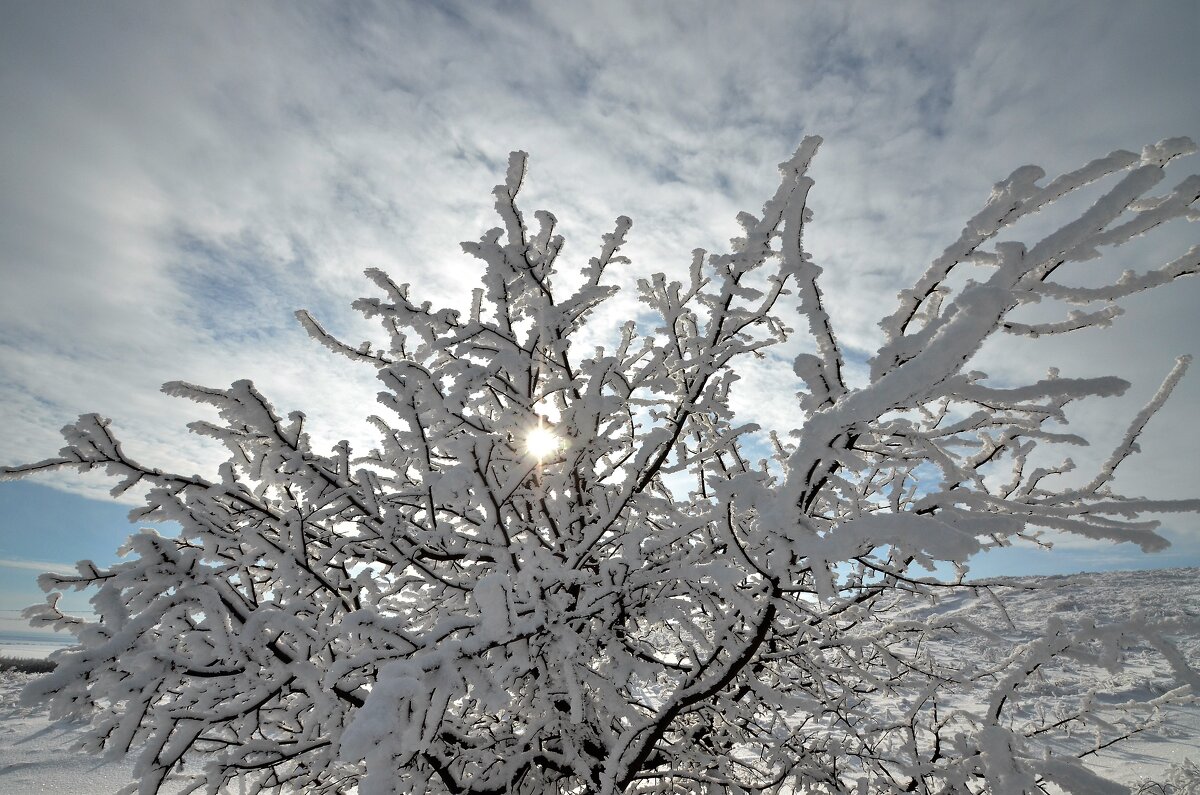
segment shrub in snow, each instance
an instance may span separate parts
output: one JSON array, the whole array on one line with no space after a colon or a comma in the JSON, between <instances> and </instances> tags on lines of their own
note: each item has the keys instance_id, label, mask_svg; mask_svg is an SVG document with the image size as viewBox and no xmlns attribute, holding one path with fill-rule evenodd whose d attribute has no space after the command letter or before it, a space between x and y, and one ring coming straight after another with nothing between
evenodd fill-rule
<instances>
[{"instance_id":1,"label":"shrub in snow","mask_svg":"<svg viewBox=\"0 0 1200 795\"><path fill-rule=\"evenodd\" d=\"M94 588L95 624L60 613L54 593L31 617L75 632L78 642L30 692L60 715L88 718L94 748L138 753L139 793L153 793L172 770L194 776L199 790L278 790L441 793L790 792L824 793L1120 791L1088 771L1079 758L1141 729L1161 705L1188 698L1198 676L1169 638L1179 625L1135 617L1103 627L1051 617L1043 636L1008 647L993 660L958 659L947 640L982 630L965 609L914 609L922 600L983 592L961 582L970 555L1049 528L1156 549L1166 545L1143 513L1198 510L1200 501L1159 501L1115 493L1112 477L1188 365L1182 358L1095 475L1070 482L1043 451L1084 441L1062 429L1069 402L1123 392L1124 380L1049 375L1027 384L997 385L969 366L992 334L1055 335L1111 323L1119 299L1197 271L1200 245L1171 262L1100 285L1072 287L1064 272L1173 218L1196 219L1197 176L1156 195L1166 162L1195 150L1184 138L1101 158L1046 183L1036 167L1015 170L881 322L886 337L861 385L851 382L817 283L822 271L802 246L814 137L781 166L782 181L759 215L741 214L743 233L723 255L697 251L686 274L642 278L639 296L656 321L626 324L610 345L582 353L570 343L614 289L605 274L630 263L621 253L631 221L621 217L569 291L557 288L554 267L563 243L550 213L537 212L531 225L515 205L527 158L516 152L495 195L502 226L463 246L485 269L468 312L434 308L376 270L367 273L382 295L355 304L384 328L382 345L345 346L303 311L299 319L322 344L375 370L383 387L375 450L312 450L300 412L283 416L247 381L219 390L172 382L164 390L215 407L221 420L191 426L228 446L229 460L213 478L165 473L128 458L102 418L89 414L64 430L68 444L56 458L3 471L6 478L54 468L104 469L124 488L149 486L136 520L176 520L183 531L172 539L145 530L129 538L121 564L41 578L45 589ZM1148 702L1105 711L1086 689L1049 711L1026 706L1047 671L1063 663L1119 671L1128 646L1148 643L1172 668L1176 686ZM792 362L801 382L793 428L775 429L766 458L753 461L756 428L733 417L728 398L742 363L792 344L794 316L807 346ZM1018 220L1096 182L1107 188L1079 217L1030 245L990 241ZM1081 305L1062 320L1018 322L1014 309L1038 301ZM925 568L941 562L959 573L939 582ZM527 441L535 428L551 429L559 440Z\"/></svg>"},{"instance_id":2,"label":"shrub in snow","mask_svg":"<svg viewBox=\"0 0 1200 795\"><path fill-rule=\"evenodd\" d=\"M1185 758L1182 762L1171 765L1167 772L1163 781L1147 780L1138 783L1134 791L1136 795L1200 795L1200 767L1189 758Z\"/></svg>"}]
</instances>

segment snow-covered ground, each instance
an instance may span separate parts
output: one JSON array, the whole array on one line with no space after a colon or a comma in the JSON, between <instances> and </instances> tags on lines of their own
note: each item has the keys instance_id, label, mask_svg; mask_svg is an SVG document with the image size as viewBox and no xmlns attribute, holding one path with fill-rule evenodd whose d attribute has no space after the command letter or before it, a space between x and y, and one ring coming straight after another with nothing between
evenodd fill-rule
<instances>
[{"instance_id":1,"label":"snow-covered ground","mask_svg":"<svg viewBox=\"0 0 1200 795\"><path fill-rule=\"evenodd\" d=\"M18 703L19 690L31 675L6 671L0 674L0 791L7 793L73 793L99 795L115 792L132 781L132 762L111 763L71 748L81 736L80 726L73 724L52 724L44 710L36 707L23 707Z\"/></svg>"},{"instance_id":2,"label":"snow-covered ground","mask_svg":"<svg viewBox=\"0 0 1200 795\"><path fill-rule=\"evenodd\" d=\"M1005 658L1019 645L1043 635L1051 617L1062 621L1065 629L1076 629L1091 618L1100 627L1141 617L1150 622L1182 619L1192 624L1189 629L1170 635L1192 668L1200 667L1200 568L996 579L1002 586L977 592L961 591L931 609L939 613L966 608L972 621L997 637L991 640L982 633L960 633L938 650L946 656L983 664ZM1102 750L1093 750L1122 733L1117 725L1082 731L1056 746L1061 753L1084 754L1088 767L1142 795L1200 795L1200 758L1200 700L1193 698L1190 704L1164 707L1154 728ZM1095 665L1048 663L1021 688L1021 718L1047 722L1067 714L1088 696L1116 717L1125 714L1137 719L1149 713L1139 706L1177 686L1165 657L1146 643L1138 643L1126 649L1127 665L1115 674ZM959 705L976 714L984 711L978 700ZM1159 786L1170 778L1174 787ZM1190 779L1185 789L1178 785Z\"/></svg>"},{"instance_id":3,"label":"snow-covered ground","mask_svg":"<svg viewBox=\"0 0 1200 795\"><path fill-rule=\"evenodd\" d=\"M985 640L982 635L962 636L961 644L944 652L984 661L1007 653L1018 643L1032 638L1052 615L1072 624L1090 615L1100 623L1126 620L1141 613L1150 619L1200 615L1200 568L1004 580L1011 586L994 590L1004 598L1006 612L979 601L972 618L1005 642ZM82 725L50 722L44 709L19 704L19 692L30 675L0 671L0 793L60 793L64 795L103 795L117 792L133 780L131 762L109 762L73 747L82 736ZM1087 757L1092 768L1144 795L1200 795L1200 769L1188 763L1200 764L1200 703L1168 708L1154 734L1143 733ZM1167 689L1167 668L1157 653L1148 648L1132 649L1133 665L1119 674L1108 675L1059 669L1045 671L1027 695L1050 710L1093 686L1099 699L1113 706L1158 696ZM1193 630L1175 638L1193 666L1200 665L1200 632ZM965 594L942 602L935 610L944 611L965 606L970 597ZM1098 744L1095 734L1076 737L1080 751ZM1172 787L1159 787L1170 779Z\"/></svg>"}]
</instances>

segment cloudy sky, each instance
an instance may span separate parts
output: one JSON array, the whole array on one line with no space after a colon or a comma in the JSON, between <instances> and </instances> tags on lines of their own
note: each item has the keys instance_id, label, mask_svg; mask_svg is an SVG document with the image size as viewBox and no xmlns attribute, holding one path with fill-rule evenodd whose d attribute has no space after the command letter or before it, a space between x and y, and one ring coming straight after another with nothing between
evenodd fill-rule
<instances>
[{"instance_id":1,"label":"cloudy sky","mask_svg":"<svg viewBox=\"0 0 1200 795\"><path fill-rule=\"evenodd\" d=\"M513 148L532 154L524 206L553 210L568 241L564 268L585 264L619 213L634 218L625 278L685 267L693 247L719 248L733 234L738 210L757 211L776 185L776 167L807 133L822 135L807 245L826 272L825 291L851 361L863 362L879 343L877 320L1014 167L1035 162L1054 175L1118 148L1134 149L1172 135L1199 138L1200 8L1195 2L825 3L568 3L546 2L279 3L3 3L0 16L0 465L46 458L61 447L58 429L84 411L108 415L134 458L185 473L212 471L220 456L183 427L204 410L159 393L162 382L179 379L220 387L249 376L284 411L304 409L318 440L361 439L375 389L371 375L313 345L291 316L301 306L355 342L367 334L347 305L370 290L361 270L379 266L440 304L463 306L480 272L457 248L492 225L490 192ZM1114 328L1036 347L993 352L996 375L1059 367L1068 375L1119 374L1135 384L1126 397L1080 413L1081 429L1111 443L1182 352L1200 353L1200 279L1190 279L1130 303ZM0 609L36 601L33 570L89 556L106 562L129 529L100 479L70 476L0 484ZM1193 372L1145 436L1142 455L1117 481L1127 491L1165 497L1195 496L1200 372ZM984 573L1200 564L1200 519L1167 517L1173 551L1149 559L1128 546L1068 545L1061 555L1009 554L979 567ZM794 386L767 372L748 375L738 399L756 419L787 430ZM1199 236L1185 224L1127 252L1123 267L1149 267L1179 254ZM602 334L635 309L618 299L599 320Z\"/></svg>"}]
</instances>

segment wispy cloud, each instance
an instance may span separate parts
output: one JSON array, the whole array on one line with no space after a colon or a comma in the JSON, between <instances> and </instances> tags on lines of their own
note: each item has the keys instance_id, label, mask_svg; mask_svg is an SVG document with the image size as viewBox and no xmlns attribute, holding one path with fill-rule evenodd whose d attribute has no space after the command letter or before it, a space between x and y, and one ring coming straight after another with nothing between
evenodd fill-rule
<instances>
[{"instance_id":1,"label":"wispy cloud","mask_svg":"<svg viewBox=\"0 0 1200 795\"><path fill-rule=\"evenodd\" d=\"M49 573L63 575L78 574L74 567L55 562L33 560L11 559L0 558L0 567L5 568L24 570L40 573Z\"/></svg>"}]
</instances>

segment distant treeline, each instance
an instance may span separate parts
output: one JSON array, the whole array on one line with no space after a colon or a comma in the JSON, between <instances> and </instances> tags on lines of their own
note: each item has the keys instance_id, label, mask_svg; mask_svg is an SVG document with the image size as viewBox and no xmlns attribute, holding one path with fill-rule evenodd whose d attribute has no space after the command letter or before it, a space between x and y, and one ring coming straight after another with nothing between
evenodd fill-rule
<instances>
[{"instance_id":1,"label":"distant treeline","mask_svg":"<svg viewBox=\"0 0 1200 795\"><path fill-rule=\"evenodd\" d=\"M0 656L0 671L11 670L26 673L45 673L55 670L56 662L48 659L11 656Z\"/></svg>"}]
</instances>

